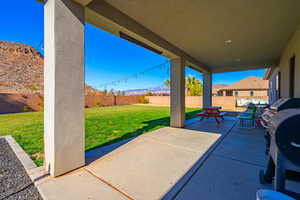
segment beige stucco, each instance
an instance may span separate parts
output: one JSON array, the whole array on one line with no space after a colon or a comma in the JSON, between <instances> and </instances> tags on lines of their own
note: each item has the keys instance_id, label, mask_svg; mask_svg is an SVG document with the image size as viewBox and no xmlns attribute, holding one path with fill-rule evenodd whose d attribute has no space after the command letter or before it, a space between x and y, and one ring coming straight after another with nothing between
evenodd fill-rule
<instances>
[{"instance_id":1,"label":"beige stucco","mask_svg":"<svg viewBox=\"0 0 300 200\"><path fill-rule=\"evenodd\" d=\"M191 1L189 0L169 0L159 1L137 0L123 1L125 0L103 0L117 10L128 16L128 21L133 20L184 52L196 60L207 65L212 72L232 71L252 68L257 68L276 63L279 60L281 52L300 22L300 1L296 0L267 0L263 1L259 0L244 1L236 0L230 0L218 2L206 0ZM137 34L149 40L149 35L146 31ZM98 0L94 0L90 5L95 4L100 4ZM125 21L124 17L122 20L116 19L116 23ZM164 47L161 40L158 45ZM132 27L128 30L137 30ZM229 39L232 43L226 43Z\"/></svg>"},{"instance_id":2,"label":"beige stucco","mask_svg":"<svg viewBox=\"0 0 300 200\"><path fill-rule=\"evenodd\" d=\"M167 40L156 33L150 30L130 17L114 7L110 4L104 1L93 1L86 6L86 21L91 24L102 29L111 33L119 37L121 32L122 32L162 52L162 55L166 57L171 59L175 58L180 57L186 60L187 65L195 69L203 72L208 70L206 64L202 63L188 54L183 50L178 48Z\"/></svg>"},{"instance_id":3,"label":"beige stucco","mask_svg":"<svg viewBox=\"0 0 300 200\"><path fill-rule=\"evenodd\" d=\"M170 87L171 85L170 91L171 89L171 97L170 101L171 107L170 126L179 128L184 127L185 119L185 60L181 58L175 58L177 59L172 59L171 64L171 79L170 77L171 82Z\"/></svg>"},{"instance_id":4,"label":"beige stucco","mask_svg":"<svg viewBox=\"0 0 300 200\"><path fill-rule=\"evenodd\" d=\"M300 25L297 30L287 45L281 57L279 65L279 69L281 73L281 97L289 97L289 61L291 57L295 55L296 57L296 68L295 72L296 76L295 81L295 97L300 97Z\"/></svg>"},{"instance_id":5,"label":"beige stucco","mask_svg":"<svg viewBox=\"0 0 300 200\"><path fill-rule=\"evenodd\" d=\"M253 91L253 96L268 96L268 91L267 89L265 90L232 90L232 96L236 96L235 94L235 92L239 92L236 94L238 94L237 96L250 96L250 92ZM226 96L226 91L223 91L223 96Z\"/></svg>"},{"instance_id":6,"label":"beige stucco","mask_svg":"<svg viewBox=\"0 0 300 200\"><path fill-rule=\"evenodd\" d=\"M44 130L45 166L52 176L58 176L82 166L85 164L84 147L84 54L84 10L82 6L70 0L49 0L45 6L45 57L44 88L45 99Z\"/></svg>"},{"instance_id":7,"label":"beige stucco","mask_svg":"<svg viewBox=\"0 0 300 200\"><path fill-rule=\"evenodd\" d=\"M119 37L121 31L142 42L154 48L163 52L162 55L171 58L182 57L187 61L187 65L197 70L216 73L262 68L276 65L285 46L299 25L300 21L300 0L268 0L264 1L256 0L249 1L231 0L219 2L204 0L195 1L185 0L170 0L158 1L136 0L127 1L119 0L73 0L80 3L85 7L86 23L92 24Z\"/></svg>"},{"instance_id":8,"label":"beige stucco","mask_svg":"<svg viewBox=\"0 0 300 200\"><path fill-rule=\"evenodd\" d=\"M272 104L278 99L280 94L279 93L279 68L277 67L275 68L274 68L270 74L269 74L265 74L269 76L264 77L269 80L269 90L268 95L269 99L269 103ZM268 73L268 71L266 72Z\"/></svg>"},{"instance_id":9,"label":"beige stucco","mask_svg":"<svg viewBox=\"0 0 300 200\"><path fill-rule=\"evenodd\" d=\"M254 95L252 96L268 96L268 90L260 90L262 91L258 90L256 91L254 91Z\"/></svg>"},{"instance_id":10,"label":"beige stucco","mask_svg":"<svg viewBox=\"0 0 300 200\"><path fill-rule=\"evenodd\" d=\"M84 165L84 55L84 24L89 23L120 37L120 31L162 52L162 55L171 59L171 127L183 127L185 119L185 78L184 66L188 65L204 73L204 91L203 102L204 106L212 106L212 86L211 73L225 72L260 68L276 64L280 60L280 69L282 73L282 97L288 96L288 63L291 56L300 54L300 31L299 27L300 19L300 0L253 0L249 1L231 0L219 2L204 0L195 1L185 0L168 0L160 1L138 0L48 0L45 6L45 160L47 170L55 177ZM300 97L300 79L296 77L296 96ZM296 75L300 78L299 59L297 56L296 61ZM295 30L297 30L292 39L290 40Z\"/></svg>"},{"instance_id":11,"label":"beige stucco","mask_svg":"<svg viewBox=\"0 0 300 200\"><path fill-rule=\"evenodd\" d=\"M210 73L204 73L203 76L203 107L211 107L212 105L212 74Z\"/></svg>"},{"instance_id":12,"label":"beige stucco","mask_svg":"<svg viewBox=\"0 0 300 200\"><path fill-rule=\"evenodd\" d=\"M255 96L251 97L247 96L240 97L230 96L213 96L212 99L212 105L215 106L220 106L223 108L221 109L230 110L236 110L237 108L237 99L243 98L244 99L262 99L267 101L269 97L265 96ZM170 106L170 96L149 96L145 97L149 100L150 105L166 106ZM185 106L188 107L195 107L202 108L203 106L203 97L201 96L186 96L185 99Z\"/></svg>"}]
</instances>

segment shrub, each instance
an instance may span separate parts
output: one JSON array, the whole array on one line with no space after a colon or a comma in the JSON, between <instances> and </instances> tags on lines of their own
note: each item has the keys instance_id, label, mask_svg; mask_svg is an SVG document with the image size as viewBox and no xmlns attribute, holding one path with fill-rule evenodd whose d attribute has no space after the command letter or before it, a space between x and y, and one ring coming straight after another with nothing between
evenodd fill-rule
<instances>
[{"instance_id":1,"label":"shrub","mask_svg":"<svg viewBox=\"0 0 300 200\"><path fill-rule=\"evenodd\" d=\"M140 98L139 96L138 103L144 104L148 104L149 103L149 99L144 96L141 96Z\"/></svg>"},{"instance_id":2,"label":"shrub","mask_svg":"<svg viewBox=\"0 0 300 200\"><path fill-rule=\"evenodd\" d=\"M26 104L24 107L23 105L23 111L25 112L29 112L33 110L28 106Z\"/></svg>"},{"instance_id":3,"label":"shrub","mask_svg":"<svg viewBox=\"0 0 300 200\"><path fill-rule=\"evenodd\" d=\"M144 95L147 96L153 96L155 95L151 92L148 92Z\"/></svg>"},{"instance_id":4,"label":"shrub","mask_svg":"<svg viewBox=\"0 0 300 200\"><path fill-rule=\"evenodd\" d=\"M29 88L33 91L37 91L38 89L39 88L34 85L33 85Z\"/></svg>"},{"instance_id":5,"label":"shrub","mask_svg":"<svg viewBox=\"0 0 300 200\"><path fill-rule=\"evenodd\" d=\"M94 99L94 102L93 102L95 106L96 106L100 107L101 105L101 104L100 100Z\"/></svg>"},{"instance_id":6,"label":"shrub","mask_svg":"<svg viewBox=\"0 0 300 200\"><path fill-rule=\"evenodd\" d=\"M40 94L38 95L39 99L38 106L38 110L39 110L43 111L44 109L44 96Z\"/></svg>"}]
</instances>

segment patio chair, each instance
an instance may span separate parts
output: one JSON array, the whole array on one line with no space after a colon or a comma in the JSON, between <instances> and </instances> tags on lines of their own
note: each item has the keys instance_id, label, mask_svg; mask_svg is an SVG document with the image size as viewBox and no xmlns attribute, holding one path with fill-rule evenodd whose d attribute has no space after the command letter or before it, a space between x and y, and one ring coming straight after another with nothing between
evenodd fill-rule
<instances>
[{"instance_id":1,"label":"patio chair","mask_svg":"<svg viewBox=\"0 0 300 200\"><path fill-rule=\"evenodd\" d=\"M252 113L257 111L257 108L254 104L250 103L247 107L246 111L241 114L252 114Z\"/></svg>"},{"instance_id":2,"label":"patio chair","mask_svg":"<svg viewBox=\"0 0 300 200\"><path fill-rule=\"evenodd\" d=\"M239 115L238 117L239 121L239 127L242 128L255 128L256 125L255 120L257 108L256 107L254 104L249 104L247 110Z\"/></svg>"}]
</instances>

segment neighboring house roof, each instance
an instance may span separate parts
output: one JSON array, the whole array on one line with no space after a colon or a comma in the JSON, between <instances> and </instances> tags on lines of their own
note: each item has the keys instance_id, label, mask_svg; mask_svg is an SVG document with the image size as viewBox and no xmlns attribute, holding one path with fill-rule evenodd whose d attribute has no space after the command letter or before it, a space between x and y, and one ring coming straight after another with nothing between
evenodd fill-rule
<instances>
[{"instance_id":1,"label":"neighboring house roof","mask_svg":"<svg viewBox=\"0 0 300 200\"><path fill-rule=\"evenodd\" d=\"M253 76L251 76L232 84L227 86L221 89L220 88L220 92L222 90L261 90L268 89L269 87L268 80L264 80L261 78Z\"/></svg>"},{"instance_id":2,"label":"neighboring house roof","mask_svg":"<svg viewBox=\"0 0 300 200\"><path fill-rule=\"evenodd\" d=\"M217 94L218 91L227 86L229 85L223 84L213 84L212 88L212 92L213 94Z\"/></svg>"}]
</instances>

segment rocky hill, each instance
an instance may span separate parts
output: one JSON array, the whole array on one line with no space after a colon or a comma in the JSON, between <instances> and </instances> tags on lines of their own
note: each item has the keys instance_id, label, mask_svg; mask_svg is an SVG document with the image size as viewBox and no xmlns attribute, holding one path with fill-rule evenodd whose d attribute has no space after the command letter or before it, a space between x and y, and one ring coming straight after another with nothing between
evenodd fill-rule
<instances>
[{"instance_id":1,"label":"rocky hill","mask_svg":"<svg viewBox=\"0 0 300 200\"><path fill-rule=\"evenodd\" d=\"M0 41L0 93L24 93L41 92L43 88L43 56L37 51L33 48L29 46L17 43L2 41Z\"/></svg>"},{"instance_id":2,"label":"rocky hill","mask_svg":"<svg viewBox=\"0 0 300 200\"><path fill-rule=\"evenodd\" d=\"M44 63L44 59L42 54L37 51L37 50L30 46L14 42L0 41L0 93L25 93L29 94L34 93L43 93L43 81ZM90 86L86 86L86 94L95 93L101 93Z\"/></svg>"}]
</instances>

